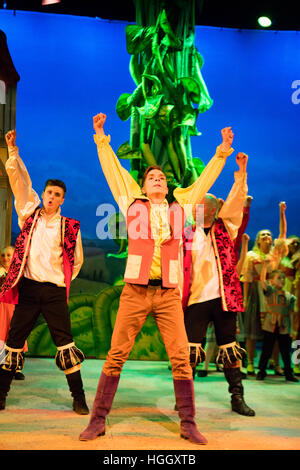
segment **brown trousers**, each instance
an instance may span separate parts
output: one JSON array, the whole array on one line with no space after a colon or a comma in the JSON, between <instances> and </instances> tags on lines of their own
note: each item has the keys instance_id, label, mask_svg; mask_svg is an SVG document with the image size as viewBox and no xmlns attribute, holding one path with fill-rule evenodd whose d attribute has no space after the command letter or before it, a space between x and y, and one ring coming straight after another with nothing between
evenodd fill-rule
<instances>
[{"instance_id":1,"label":"brown trousers","mask_svg":"<svg viewBox=\"0 0 300 470\"><path fill-rule=\"evenodd\" d=\"M126 283L121 294L119 307L113 332L111 342L111 347L103 367L103 371L106 375L115 376L120 375L124 364L128 357L134 344L136 338L149 314L151 313L159 330L172 366L173 379L192 379L192 371L189 360L189 351L180 294L178 288L165 288L139 285Z\"/></svg>"}]
</instances>

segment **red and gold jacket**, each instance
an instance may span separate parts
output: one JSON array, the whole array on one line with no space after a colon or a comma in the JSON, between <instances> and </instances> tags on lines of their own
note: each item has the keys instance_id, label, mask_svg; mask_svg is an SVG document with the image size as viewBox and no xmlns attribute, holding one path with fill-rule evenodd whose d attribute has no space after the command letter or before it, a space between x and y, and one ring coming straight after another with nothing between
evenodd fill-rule
<instances>
[{"instance_id":1,"label":"red and gold jacket","mask_svg":"<svg viewBox=\"0 0 300 470\"><path fill-rule=\"evenodd\" d=\"M18 300L18 293L17 286L22 277L29 253L32 234L41 212L41 208L37 208L26 220L18 237L15 244L15 249L8 273L0 291L0 301L10 303L16 304ZM61 230L63 265L67 296L67 301L69 296L69 291L72 277L74 262L74 255L77 237L80 226L80 222L74 219L65 217L61 217Z\"/></svg>"}]
</instances>

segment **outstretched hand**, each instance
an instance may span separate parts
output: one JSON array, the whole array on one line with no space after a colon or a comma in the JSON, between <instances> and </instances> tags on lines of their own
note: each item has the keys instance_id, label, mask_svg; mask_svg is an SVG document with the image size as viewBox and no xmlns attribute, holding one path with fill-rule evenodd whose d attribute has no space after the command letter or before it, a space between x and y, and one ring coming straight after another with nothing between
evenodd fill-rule
<instances>
[{"instance_id":1,"label":"outstretched hand","mask_svg":"<svg viewBox=\"0 0 300 470\"><path fill-rule=\"evenodd\" d=\"M8 147L14 147L16 144L16 139L17 133L16 135L16 130L11 130L7 132L5 136L5 139Z\"/></svg>"},{"instance_id":2,"label":"outstretched hand","mask_svg":"<svg viewBox=\"0 0 300 470\"><path fill-rule=\"evenodd\" d=\"M232 127L226 127L221 130L222 138L223 140L221 146L222 151L228 151L231 147L233 140L234 134L231 128Z\"/></svg>"},{"instance_id":3,"label":"outstretched hand","mask_svg":"<svg viewBox=\"0 0 300 470\"><path fill-rule=\"evenodd\" d=\"M239 167L239 171L243 173L245 173L247 168L247 165L248 157L245 153L241 152L239 152L236 156L236 161Z\"/></svg>"},{"instance_id":4,"label":"outstretched hand","mask_svg":"<svg viewBox=\"0 0 300 470\"><path fill-rule=\"evenodd\" d=\"M286 203L283 201L282 200L279 204L280 212L285 212L286 208L287 208Z\"/></svg>"},{"instance_id":5,"label":"outstretched hand","mask_svg":"<svg viewBox=\"0 0 300 470\"><path fill-rule=\"evenodd\" d=\"M106 119L106 115L102 113L100 113L93 117L93 126L96 133L97 134L104 134L104 132L103 127Z\"/></svg>"}]
</instances>

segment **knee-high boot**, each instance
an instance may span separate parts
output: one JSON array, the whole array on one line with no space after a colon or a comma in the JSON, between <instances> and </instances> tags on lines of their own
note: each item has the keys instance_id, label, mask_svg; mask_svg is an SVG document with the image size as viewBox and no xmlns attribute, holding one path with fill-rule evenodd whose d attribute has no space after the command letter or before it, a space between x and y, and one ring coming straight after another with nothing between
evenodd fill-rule
<instances>
[{"instance_id":1,"label":"knee-high boot","mask_svg":"<svg viewBox=\"0 0 300 470\"><path fill-rule=\"evenodd\" d=\"M84 441L96 439L97 437L105 434L105 419L107 415L110 411L115 394L116 393L120 377L121 376L108 376L102 372L100 378L95 398L94 400L90 422L87 428L80 434L79 439Z\"/></svg>"},{"instance_id":2,"label":"knee-high boot","mask_svg":"<svg viewBox=\"0 0 300 470\"><path fill-rule=\"evenodd\" d=\"M80 370L66 375L66 377L73 400L73 409L76 413L81 415L85 415L89 414L89 410L86 402L85 397L82 380Z\"/></svg>"},{"instance_id":3,"label":"knee-high boot","mask_svg":"<svg viewBox=\"0 0 300 470\"><path fill-rule=\"evenodd\" d=\"M196 371L196 367L192 366L192 370L193 382L195 379ZM175 401L174 410L177 411L178 411L177 401L176 403Z\"/></svg>"},{"instance_id":4,"label":"knee-high boot","mask_svg":"<svg viewBox=\"0 0 300 470\"><path fill-rule=\"evenodd\" d=\"M0 367L0 410L4 410L6 405L6 399L8 392L9 392L11 383L13 379L14 374L14 370L10 371L11 370L6 370Z\"/></svg>"},{"instance_id":5,"label":"knee-high boot","mask_svg":"<svg viewBox=\"0 0 300 470\"><path fill-rule=\"evenodd\" d=\"M194 420L195 412L194 387L193 383L193 379L186 379L182 380L174 379L173 381L176 400L176 405L181 422L180 427L181 437L188 440L193 443L202 445L207 444L207 440L198 430L196 424Z\"/></svg>"},{"instance_id":6,"label":"knee-high boot","mask_svg":"<svg viewBox=\"0 0 300 470\"><path fill-rule=\"evenodd\" d=\"M232 394L231 399L231 404L232 410L242 415L249 416L255 416L255 411L249 407L245 402L243 397L244 393L244 389L243 389L241 372L239 367L232 367L224 366L224 374L229 386L228 392Z\"/></svg>"}]
</instances>

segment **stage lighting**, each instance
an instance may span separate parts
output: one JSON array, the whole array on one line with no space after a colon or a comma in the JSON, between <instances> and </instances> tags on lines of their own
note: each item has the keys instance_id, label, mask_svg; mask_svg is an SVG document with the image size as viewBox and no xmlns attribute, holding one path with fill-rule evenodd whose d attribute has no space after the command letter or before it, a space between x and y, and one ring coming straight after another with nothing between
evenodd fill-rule
<instances>
[{"instance_id":1,"label":"stage lighting","mask_svg":"<svg viewBox=\"0 0 300 470\"><path fill-rule=\"evenodd\" d=\"M269 17L264 16L260 16L262 17L259 17L257 21L258 21L259 25L263 27L267 27L271 26L272 22Z\"/></svg>"},{"instance_id":2,"label":"stage lighting","mask_svg":"<svg viewBox=\"0 0 300 470\"><path fill-rule=\"evenodd\" d=\"M42 5L52 5L50 4L60 3L61 0L42 0Z\"/></svg>"}]
</instances>

